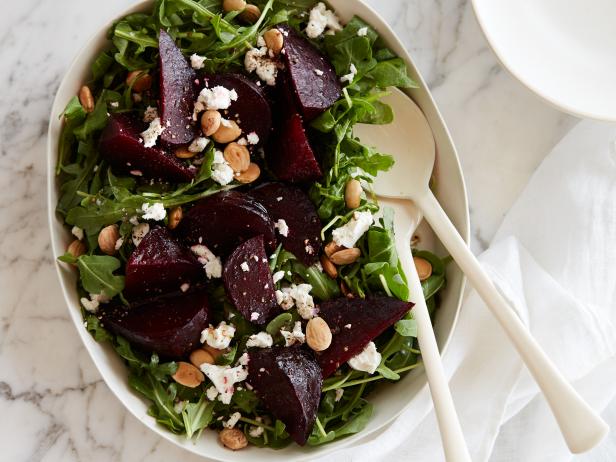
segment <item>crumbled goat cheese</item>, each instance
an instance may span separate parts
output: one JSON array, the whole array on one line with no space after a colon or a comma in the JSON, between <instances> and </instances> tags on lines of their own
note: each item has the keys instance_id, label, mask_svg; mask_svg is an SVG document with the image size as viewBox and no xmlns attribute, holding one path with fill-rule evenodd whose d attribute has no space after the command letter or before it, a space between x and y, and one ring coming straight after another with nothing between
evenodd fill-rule
<instances>
[{"instance_id":1,"label":"crumbled goat cheese","mask_svg":"<svg viewBox=\"0 0 616 462\"><path fill-rule=\"evenodd\" d=\"M357 31L357 35L361 37L366 36L368 33L368 27L362 27Z\"/></svg>"},{"instance_id":2,"label":"crumbled goat cheese","mask_svg":"<svg viewBox=\"0 0 616 462\"><path fill-rule=\"evenodd\" d=\"M191 246L191 251L198 257L198 261L203 265L206 275L209 279L216 278L220 278L222 275L222 266L221 259L212 253L206 246L201 244L196 244L198 245Z\"/></svg>"},{"instance_id":3,"label":"crumbled goat cheese","mask_svg":"<svg viewBox=\"0 0 616 462\"><path fill-rule=\"evenodd\" d=\"M215 386L210 386L206 391L206 396L210 401L214 401L218 395L219 394L218 391Z\"/></svg>"},{"instance_id":4,"label":"crumbled goat cheese","mask_svg":"<svg viewBox=\"0 0 616 462\"><path fill-rule=\"evenodd\" d=\"M313 298L309 293L313 288L310 284L293 284L289 287L285 287L275 293L277 302L285 311L296 305L298 312L303 319L310 319L316 316L317 310L316 310Z\"/></svg>"},{"instance_id":5,"label":"crumbled goat cheese","mask_svg":"<svg viewBox=\"0 0 616 462\"><path fill-rule=\"evenodd\" d=\"M243 353L238 360L238 364L243 366L247 366L249 362L249 357L247 353Z\"/></svg>"},{"instance_id":6,"label":"crumbled goat cheese","mask_svg":"<svg viewBox=\"0 0 616 462\"><path fill-rule=\"evenodd\" d=\"M202 152L205 149L209 142L209 139L204 137L196 137L191 143L188 147L188 152L198 153Z\"/></svg>"},{"instance_id":7,"label":"crumbled goat cheese","mask_svg":"<svg viewBox=\"0 0 616 462\"><path fill-rule=\"evenodd\" d=\"M248 371L241 365L236 367L211 365L212 364L205 363L200 366L201 371L211 380L216 389L220 394L218 397L219 401L225 404L230 404L234 391L235 391L234 384L245 380L248 375Z\"/></svg>"},{"instance_id":8,"label":"crumbled goat cheese","mask_svg":"<svg viewBox=\"0 0 616 462\"><path fill-rule=\"evenodd\" d=\"M223 427L228 428L234 428L237 423L241 417L241 413L237 412L232 413L229 418L226 422L223 422Z\"/></svg>"},{"instance_id":9,"label":"crumbled goat cheese","mask_svg":"<svg viewBox=\"0 0 616 462\"><path fill-rule=\"evenodd\" d=\"M153 121L157 118L159 117L158 114L157 108L148 105L144 113L143 117L143 121L147 123L149 123Z\"/></svg>"},{"instance_id":10,"label":"crumbled goat cheese","mask_svg":"<svg viewBox=\"0 0 616 462\"><path fill-rule=\"evenodd\" d=\"M371 213L367 211L363 212L355 212L352 219L347 223L341 227L334 229L332 233L333 241L337 244L348 248L352 248L365 232L369 229L373 222L373 218Z\"/></svg>"},{"instance_id":11,"label":"crumbled goat cheese","mask_svg":"<svg viewBox=\"0 0 616 462\"><path fill-rule=\"evenodd\" d=\"M143 141L145 147L154 147L158 138L166 128L161 125L160 117L156 117L155 119L151 121L149 127L144 131L140 134Z\"/></svg>"},{"instance_id":12,"label":"crumbled goat cheese","mask_svg":"<svg viewBox=\"0 0 616 462\"><path fill-rule=\"evenodd\" d=\"M343 395L344 391L344 389L340 388L336 389L335 390L335 399L334 397L335 402L339 402L341 399Z\"/></svg>"},{"instance_id":13,"label":"crumbled goat cheese","mask_svg":"<svg viewBox=\"0 0 616 462\"><path fill-rule=\"evenodd\" d=\"M129 173L134 176L141 176L143 175L142 171L138 170L131 170Z\"/></svg>"},{"instance_id":14,"label":"crumbled goat cheese","mask_svg":"<svg viewBox=\"0 0 616 462\"><path fill-rule=\"evenodd\" d=\"M248 143L248 144L255 145L259 143L259 136L253 131L248 134L246 138Z\"/></svg>"},{"instance_id":15,"label":"crumbled goat cheese","mask_svg":"<svg viewBox=\"0 0 616 462\"><path fill-rule=\"evenodd\" d=\"M234 177L234 171L225 159L222 152L216 149L212 166L212 179L221 185L226 185L233 181Z\"/></svg>"},{"instance_id":16,"label":"crumbled goat cheese","mask_svg":"<svg viewBox=\"0 0 616 462\"><path fill-rule=\"evenodd\" d=\"M287 310L291 309L294 305L294 301L290 294L290 293L280 290L276 290L275 294L277 303L279 305L285 310Z\"/></svg>"},{"instance_id":17,"label":"crumbled goat cheese","mask_svg":"<svg viewBox=\"0 0 616 462\"><path fill-rule=\"evenodd\" d=\"M182 292L186 292L190 288L190 284L188 283L183 283L182 285L181 283L180 289Z\"/></svg>"},{"instance_id":18,"label":"crumbled goat cheese","mask_svg":"<svg viewBox=\"0 0 616 462\"><path fill-rule=\"evenodd\" d=\"M141 209L144 212L142 216L143 219L150 220L161 221L165 219L166 215L166 211L162 203L152 203L154 204L143 203Z\"/></svg>"},{"instance_id":19,"label":"crumbled goat cheese","mask_svg":"<svg viewBox=\"0 0 616 462\"><path fill-rule=\"evenodd\" d=\"M273 342L272 336L266 332L259 332L259 333L251 335L246 343L246 347L268 348L272 346Z\"/></svg>"},{"instance_id":20,"label":"crumbled goat cheese","mask_svg":"<svg viewBox=\"0 0 616 462\"><path fill-rule=\"evenodd\" d=\"M284 277L284 271L278 271L273 274L273 282L276 283L283 279Z\"/></svg>"},{"instance_id":21,"label":"crumbled goat cheese","mask_svg":"<svg viewBox=\"0 0 616 462\"><path fill-rule=\"evenodd\" d=\"M283 329L280 330L281 335L285 338L285 346L291 346L297 343L301 344L305 343L305 335L302 331L301 321L296 321L293 329L291 332L287 330Z\"/></svg>"},{"instance_id":22,"label":"crumbled goat cheese","mask_svg":"<svg viewBox=\"0 0 616 462\"><path fill-rule=\"evenodd\" d=\"M320 2L310 11L309 21L305 31L309 38L316 38L323 34L327 28L327 33L334 33L343 29L335 13L327 9L324 3Z\"/></svg>"},{"instance_id":23,"label":"crumbled goat cheese","mask_svg":"<svg viewBox=\"0 0 616 462\"><path fill-rule=\"evenodd\" d=\"M135 247L138 247L142 240L148 233L150 228L148 223L140 223L133 227L132 232L132 240Z\"/></svg>"},{"instance_id":24,"label":"crumbled goat cheese","mask_svg":"<svg viewBox=\"0 0 616 462\"><path fill-rule=\"evenodd\" d=\"M120 237L121 238L118 238L115 244L115 250L119 250L122 246L124 242L124 239Z\"/></svg>"},{"instance_id":25,"label":"crumbled goat cheese","mask_svg":"<svg viewBox=\"0 0 616 462\"><path fill-rule=\"evenodd\" d=\"M245 272L248 272L250 268L249 267L248 263L245 261L240 265L241 269Z\"/></svg>"},{"instance_id":26,"label":"crumbled goat cheese","mask_svg":"<svg viewBox=\"0 0 616 462\"><path fill-rule=\"evenodd\" d=\"M247 72L250 73L255 72L259 78L267 84L267 85L274 86L276 82L276 78L278 70L276 62L269 58L267 47L264 46L260 48L253 48L246 53L244 61L244 65Z\"/></svg>"},{"instance_id":27,"label":"crumbled goat cheese","mask_svg":"<svg viewBox=\"0 0 616 462\"><path fill-rule=\"evenodd\" d=\"M228 324L224 321L221 321L215 329L212 325L202 331L200 339L201 343L217 349L223 349L228 347L235 333L235 328L232 324Z\"/></svg>"},{"instance_id":28,"label":"crumbled goat cheese","mask_svg":"<svg viewBox=\"0 0 616 462\"><path fill-rule=\"evenodd\" d=\"M112 108L118 108L119 106L119 102L117 101L113 101L109 103Z\"/></svg>"},{"instance_id":29,"label":"crumbled goat cheese","mask_svg":"<svg viewBox=\"0 0 616 462\"><path fill-rule=\"evenodd\" d=\"M276 228L281 236L287 237L289 232L289 229L287 224L285 220L283 219L278 219L274 224L275 230Z\"/></svg>"},{"instance_id":30,"label":"crumbled goat cheese","mask_svg":"<svg viewBox=\"0 0 616 462\"><path fill-rule=\"evenodd\" d=\"M322 76L324 75L324 71L323 71L319 69L314 69L314 73L318 76Z\"/></svg>"},{"instance_id":31,"label":"crumbled goat cheese","mask_svg":"<svg viewBox=\"0 0 616 462\"><path fill-rule=\"evenodd\" d=\"M212 88L203 88L198 96L197 100L194 105L193 120L197 120L197 114L202 111L209 110L223 110L229 108L233 101L237 101L238 97L236 90L230 90L222 86L216 86Z\"/></svg>"},{"instance_id":32,"label":"crumbled goat cheese","mask_svg":"<svg viewBox=\"0 0 616 462\"><path fill-rule=\"evenodd\" d=\"M84 297L80 299L81 303L86 310L92 313L96 312L101 303L107 303L112 299L103 293L100 294L89 294L90 298L89 299Z\"/></svg>"},{"instance_id":33,"label":"crumbled goat cheese","mask_svg":"<svg viewBox=\"0 0 616 462\"><path fill-rule=\"evenodd\" d=\"M353 369L370 373L371 374L375 372L381 361L381 354L377 350L374 342L370 342L361 353L348 360L349 366Z\"/></svg>"},{"instance_id":34,"label":"crumbled goat cheese","mask_svg":"<svg viewBox=\"0 0 616 462\"><path fill-rule=\"evenodd\" d=\"M203 68L204 67L204 63L207 58L199 55L195 53L190 56L191 67L194 69L198 70Z\"/></svg>"},{"instance_id":35,"label":"crumbled goat cheese","mask_svg":"<svg viewBox=\"0 0 616 462\"><path fill-rule=\"evenodd\" d=\"M134 215L130 217L129 220L128 220L131 225L135 226L139 225L138 216L136 215Z\"/></svg>"},{"instance_id":36,"label":"crumbled goat cheese","mask_svg":"<svg viewBox=\"0 0 616 462\"><path fill-rule=\"evenodd\" d=\"M257 321L260 316L260 314L256 312L252 312L250 317L250 321Z\"/></svg>"},{"instance_id":37,"label":"crumbled goat cheese","mask_svg":"<svg viewBox=\"0 0 616 462\"><path fill-rule=\"evenodd\" d=\"M351 63L350 66L350 72L347 74L341 77L339 81L344 82L352 83L355 78L357 74L357 69L353 63Z\"/></svg>"},{"instance_id":38,"label":"crumbled goat cheese","mask_svg":"<svg viewBox=\"0 0 616 462\"><path fill-rule=\"evenodd\" d=\"M259 438L264 432L264 428L261 426L251 426L249 429L249 435L253 438Z\"/></svg>"},{"instance_id":39,"label":"crumbled goat cheese","mask_svg":"<svg viewBox=\"0 0 616 462\"><path fill-rule=\"evenodd\" d=\"M82 228L75 226L73 226L71 230L71 233L79 240L83 240L84 236L84 232Z\"/></svg>"}]
</instances>

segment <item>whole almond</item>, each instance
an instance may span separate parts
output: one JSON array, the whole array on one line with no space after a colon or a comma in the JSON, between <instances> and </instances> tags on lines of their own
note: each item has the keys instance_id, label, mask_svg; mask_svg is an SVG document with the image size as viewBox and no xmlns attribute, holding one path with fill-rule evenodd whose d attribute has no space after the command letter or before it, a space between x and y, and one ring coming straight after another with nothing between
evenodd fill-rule
<instances>
[{"instance_id":1,"label":"whole almond","mask_svg":"<svg viewBox=\"0 0 616 462\"><path fill-rule=\"evenodd\" d=\"M181 206L178 206L171 209L168 216L168 228L172 230L176 228L180 222L183 217L183 211Z\"/></svg>"},{"instance_id":2,"label":"whole almond","mask_svg":"<svg viewBox=\"0 0 616 462\"><path fill-rule=\"evenodd\" d=\"M235 142L232 142L226 146L223 153L224 157L227 162L236 173L240 173L245 172L249 168L250 164L250 153L246 146L241 145Z\"/></svg>"},{"instance_id":3,"label":"whole almond","mask_svg":"<svg viewBox=\"0 0 616 462\"><path fill-rule=\"evenodd\" d=\"M352 209L359 207L361 200L362 187L360 182L355 179L351 179L346 183L345 190L345 201L347 208Z\"/></svg>"},{"instance_id":4,"label":"whole almond","mask_svg":"<svg viewBox=\"0 0 616 462\"><path fill-rule=\"evenodd\" d=\"M329 257L332 262L337 265L346 265L351 264L357 261L361 257L361 252L359 248L352 248L348 249L344 249L334 253Z\"/></svg>"},{"instance_id":5,"label":"whole almond","mask_svg":"<svg viewBox=\"0 0 616 462\"><path fill-rule=\"evenodd\" d=\"M73 257L77 258L82 255L85 254L86 250L86 245L81 241L77 239L76 239L69 244L67 248L67 253L71 254Z\"/></svg>"},{"instance_id":6,"label":"whole almond","mask_svg":"<svg viewBox=\"0 0 616 462\"><path fill-rule=\"evenodd\" d=\"M311 349L318 352L326 350L330 346L332 339L332 333L326 321L320 317L316 317L309 320L306 326L306 342Z\"/></svg>"},{"instance_id":7,"label":"whole almond","mask_svg":"<svg viewBox=\"0 0 616 462\"><path fill-rule=\"evenodd\" d=\"M222 115L216 110L206 110L202 115L200 121L202 131L205 136L210 136L217 132L221 125Z\"/></svg>"},{"instance_id":8,"label":"whole almond","mask_svg":"<svg viewBox=\"0 0 616 462\"><path fill-rule=\"evenodd\" d=\"M264 33L263 37L265 41L267 47L276 55L280 53L284 45L284 37L280 30L273 28Z\"/></svg>"},{"instance_id":9,"label":"whole almond","mask_svg":"<svg viewBox=\"0 0 616 462\"><path fill-rule=\"evenodd\" d=\"M89 87L84 85L80 89L78 97L81 105L86 113L90 113L93 112L95 105L93 96L91 91Z\"/></svg>"},{"instance_id":10,"label":"whole almond","mask_svg":"<svg viewBox=\"0 0 616 462\"><path fill-rule=\"evenodd\" d=\"M246 6L246 1L244 0L224 0L223 3L223 10L228 13L228 12L235 11L243 11Z\"/></svg>"},{"instance_id":11,"label":"whole almond","mask_svg":"<svg viewBox=\"0 0 616 462\"><path fill-rule=\"evenodd\" d=\"M191 363L196 367L200 367L200 365L205 363L210 364L215 364L215 360L213 356L209 352L202 349L197 349L190 353L189 359Z\"/></svg>"},{"instance_id":12,"label":"whole almond","mask_svg":"<svg viewBox=\"0 0 616 462\"><path fill-rule=\"evenodd\" d=\"M420 281L423 281L429 278L432 274L432 266L430 262L423 258L419 257L413 257L413 259Z\"/></svg>"},{"instance_id":13,"label":"whole almond","mask_svg":"<svg viewBox=\"0 0 616 462\"><path fill-rule=\"evenodd\" d=\"M248 168L243 172L235 176L235 179L241 183L246 184L251 183L258 179L260 175L260 169L258 165L254 163L250 163Z\"/></svg>"},{"instance_id":14,"label":"whole almond","mask_svg":"<svg viewBox=\"0 0 616 462\"><path fill-rule=\"evenodd\" d=\"M241 430L234 428L224 428L219 434L219 439L222 444L226 447L232 450L237 450L242 449L246 447L248 443L247 438Z\"/></svg>"},{"instance_id":15,"label":"whole almond","mask_svg":"<svg viewBox=\"0 0 616 462\"><path fill-rule=\"evenodd\" d=\"M239 16L241 20L249 24L253 24L257 22L261 16L261 12L259 8L255 5L251 4L247 4L243 11Z\"/></svg>"},{"instance_id":16,"label":"whole almond","mask_svg":"<svg viewBox=\"0 0 616 462\"><path fill-rule=\"evenodd\" d=\"M138 93L151 89L153 77L143 70L135 70L128 73L126 80L126 84L130 86L132 83L132 91Z\"/></svg>"},{"instance_id":17,"label":"whole almond","mask_svg":"<svg viewBox=\"0 0 616 462\"><path fill-rule=\"evenodd\" d=\"M116 252L116 244L119 238L120 238L118 226L114 224L108 226L104 228L99 232L98 239L98 244L102 252L108 255L114 255Z\"/></svg>"},{"instance_id":18,"label":"whole almond","mask_svg":"<svg viewBox=\"0 0 616 462\"><path fill-rule=\"evenodd\" d=\"M182 146L175 149L174 154L177 158L182 159L189 159L195 156L198 153L189 151L187 147L186 146Z\"/></svg>"},{"instance_id":19,"label":"whole almond","mask_svg":"<svg viewBox=\"0 0 616 462\"><path fill-rule=\"evenodd\" d=\"M242 131L234 120L229 120L224 123L223 124L221 120L221 124L216 132L211 136L217 143L226 144L236 140L241 135Z\"/></svg>"},{"instance_id":20,"label":"whole almond","mask_svg":"<svg viewBox=\"0 0 616 462\"><path fill-rule=\"evenodd\" d=\"M324 254L320 256L320 261L322 266L326 274L333 279L337 278L338 273L336 267L328 257Z\"/></svg>"},{"instance_id":21,"label":"whole almond","mask_svg":"<svg viewBox=\"0 0 616 462\"><path fill-rule=\"evenodd\" d=\"M325 245L324 250L325 254L327 257L331 257L331 255L343 249L344 247L339 245L332 241Z\"/></svg>"},{"instance_id":22,"label":"whole almond","mask_svg":"<svg viewBox=\"0 0 616 462\"><path fill-rule=\"evenodd\" d=\"M190 388L194 388L200 385L205 379L203 373L196 367L192 364L185 362L181 361L177 363L178 365L177 371L171 376L175 381L180 384Z\"/></svg>"}]
</instances>

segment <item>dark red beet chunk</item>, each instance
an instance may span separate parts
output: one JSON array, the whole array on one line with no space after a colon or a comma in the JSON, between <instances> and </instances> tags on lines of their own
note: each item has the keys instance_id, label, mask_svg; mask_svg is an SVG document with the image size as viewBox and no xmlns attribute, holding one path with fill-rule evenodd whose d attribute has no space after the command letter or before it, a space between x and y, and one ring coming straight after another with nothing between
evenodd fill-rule
<instances>
[{"instance_id":1,"label":"dark red beet chunk","mask_svg":"<svg viewBox=\"0 0 616 462\"><path fill-rule=\"evenodd\" d=\"M265 183L248 192L265 207L273 221L284 220L288 227L288 233L286 237L278 233L279 238L284 248L295 255L301 262L308 266L317 262L322 242L320 236L322 225L315 208L308 196L300 188L280 183Z\"/></svg>"},{"instance_id":2,"label":"dark red beet chunk","mask_svg":"<svg viewBox=\"0 0 616 462\"><path fill-rule=\"evenodd\" d=\"M236 121L242 130L244 136L254 132L259 136L259 144L265 143L269 137L272 126L272 114L270 106L262 88L244 76L239 74L217 74L215 75L210 75L205 78L209 88L217 86L222 86L228 89L234 89L237 93L238 99L232 103L228 110L224 111L225 117Z\"/></svg>"},{"instance_id":3,"label":"dark red beet chunk","mask_svg":"<svg viewBox=\"0 0 616 462\"><path fill-rule=\"evenodd\" d=\"M291 347L276 347L265 349L250 349L248 368L249 372L248 381L253 387L266 409L286 425L286 429L292 439L300 445L305 445L315 422L320 399L322 384L322 375L318 364L311 353L301 348Z\"/></svg>"},{"instance_id":4,"label":"dark red beet chunk","mask_svg":"<svg viewBox=\"0 0 616 462\"><path fill-rule=\"evenodd\" d=\"M138 172L146 179L161 179L174 182L189 182L195 177L195 171L190 169L174 156L156 146L149 148L145 148L139 134L148 127L137 119L126 114L112 114L109 119L108 123L101 135L99 147L102 157L110 163L114 169L125 173Z\"/></svg>"},{"instance_id":5,"label":"dark red beet chunk","mask_svg":"<svg viewBox=\"0 0 616 462\"><path fill-rule=\"evenodd\" d=\"M196 74L172 39L164 30L160 30L159 41L160 87L161 115L161 124L166 128L160 136L163 142L170 145L186 144L192 141L196 132L192 118L194 102L196 98L195 78Z\"/></svg>"},{"instance_id":6,"label":"dark red beet chunk","mask_svg":"<svg viewBox=\"0 0 616 462\"><path fill-rule=\"evenodd\" d=\"M194 255L186 248L182 247L175 237L173 237L167 228L158 227L151 230L143 239L138 248L134 250L127 261L126 268L125 288L123 293L127 299L134 300L147 298L169 292L174 292L180 290L180 286L185 283L193 283L203 278L203 268Z\"/></svg>"},{"instance_id":7,"label":"dark red beet chunk","mask_svg":"<svg viewBox=\"0 0 616 462\"><path fill-rule=\"evenodd\" d=\"M321 303L319 307L319 315L328 323L333 335L332 342L329 348L318 356L318 361L322 369L324 378L330 376L337 368L362 351L368 343L378 336L387 328L403 317L412 307L412 303L385 296L375 296L364 299L360 298L349 299L345 297ZM350 329L344 326L351 324Z\"/></svg>"},{"instance_id":8,"label":"dark red beet chunk","mask_svg":"<svg viewBox=\"0 0 616 462\"><path fill-rule=\"evenodd\" d=\"M322 54L304 38L299 35L293 28L286 25L278 25L278 29L285 35L284 42L284 59L297 104L306 120L310 121L330 107L341 96L341 87L335 72L326 57ZM316 70L322 71L323 75L317 75Z\"/></svg>"},{"instance_id":9,"label":"dark red beet chunk","mask_svg":"<svg viewBox=\"0 0 616 462\"><path fill-rule=\"evenodd\" d=\"M215 254L219 256L226 256L242 242L257 235L263 235L266 249L271 252L275 249L276 241L273 224L265 208L253 198L245 194L235 191L224 191L208 197L201 200L185 215L177 229L178 233L189 245L204 244Z\"/></svg>"},{"instance_id":10,"label":"dark red beet chunk","mask_svg":"<svg viewBox=\"0 0 616 462\"><path fill-rule=\"evenodd\" d=\"M269 321L272 317L280 312L276 299L273 280L264 246L263 236L259 235L246 241L236 248L224 264L223 279L227 294L234 305L245 318L255 324L262 325Z\"/></svg>"},{"instance_id":11,"label":"dark red beet chunk","mask_svg":"<svg viewBox=\"0 0 616 462\"><path fill-rule=\"evenodd\" d=\"M268 164L273 173L281 180L293 183L304 183L317 180L323 175L310 145L303 125L301 116L296 113L292 113L280 121L281 125L276 132L272 150L268 154Z\"/></svg>"},{"instance_id":12,"label":"dark red beet chunk","mask_svg":"<svg viewBox=\"0 0 616 462\"><path fill-rule=\"evenodd\" d=\"M157 353L164 357L177 358L183 357L199 345L201 331L209 326L209 308L207 295L205 289L199 289L191 292L175 294L160 297L127 307L123 305L102 305L99 316L104 326L112 332L123 337L144 351Z\"/></svg>"}]
</instances>

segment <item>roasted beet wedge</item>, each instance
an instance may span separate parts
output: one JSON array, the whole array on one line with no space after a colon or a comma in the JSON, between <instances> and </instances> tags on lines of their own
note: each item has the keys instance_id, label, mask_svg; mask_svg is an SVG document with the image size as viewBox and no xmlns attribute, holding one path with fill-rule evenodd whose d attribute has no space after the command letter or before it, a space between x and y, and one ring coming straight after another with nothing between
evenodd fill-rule
<instances>
[{"instance_id":1,"label":"roasted beet wedge","mask_svg":"<svg viewBox=\"0 0 616 462\"><path fill-rule=\"evenodd\" d=\"M99 149L102 157L110 163L115 170L127 173L132 172L140 175L147 179L160 179L175 182L190 182L195 176L194 171L188 168L178 159L157 146L149 148L145 148L139 134L148 127L137 119L126 114L112 114L109 119L108 123L101 135Z\"/></svg>"},{"instance_id":2,"label":"roasted beet wedge","mask_svg":"<svg viewBox=\"0 0 616 462\"><path fill-rule=\"evenodd\" d=\"M196 97L195 72L190 66L180 50L175 44L173 40L164 30L160 30L159 40L160 90L161 114L161 123L165 129L161 135L161 140L168 145L174 146L189 143L195 136L196 130L192 119L193 107Z\"/></svg>"},{"instance_id":3,"label":"roasted beet wedge","mask_svg":"<svg viewBox=\"0 0 616 462\"><path fill-rule=\"evenodd\" d=\"M249 353L249 371L248 382L253 386L256 393L267 410L286 425L286 429L292 439L300 445L305 444L315 422L320 399L322 383L322 374L317 362L312 354L302 348L290 347L275 347L266 349L252 349Z\"/></svg>"},{"instance_id":4,"label":"roasted beet wedge","mask_svg":"<svg viewBox=\"0 0 616 462\"><path fill-rule=\"evenodd\" d=\"M412 307L412 303L385 296L375 296L364 299L360 298L349 299L345 297L321 303L319 307L319 315L328 323L333 335L332 342L329 348L322 352L318 357L318 361L322 369L324 378L330 376L338 367L363 350L367 344L379 335L387 328L403 317Z\"/></svg>"},{"instance_id":5,"label":"roasted beet wedge","mask_svg":"<svg viewBox=\"0 0 616 462\"><path fill-rule=\"evenodd\" d=\"M260 325L264 324L281 311L276 301L274 284L268 262L268 257L265 251L263 237L259 235L246 241L238 246L224 263L223 278L227 294L234 305L245 318L255 324Z\"/></svg>"},{"instance_id":6,"label":"roasted beet wedge","mask_svg":"<svg viewBox=\"0 0 616 462\"><path fill-rule=\"evenodd\" d=\"M322 225L315 208L308 196L299 188L281 183L274 182L261 185L248 192L265 207L273 221L284 220L289 229L286 236L277 232L284 248L295 255L301 262L308 266L314 264L318 259L321 242L320 234Z\"/></svg>"},{"instance_id":7,"label":"roasted beet wedge","mask_svg":"<svg viewBox=\"0 0 616 462\"><path fill-rule=\"evenodd\" d=\"M203 288L185 293L177 293L160 297L126 307L122 305L102 305L99 316L103 324L108 330L125 338L134 345L147 352L155 352L162 356L172 358L179 358L184 356L199 345L201 331L209 325L209 310L207 294Z\"/></svg>"},{"instance_id":8,"label":"roasted beet wedge","mask_svg":"<svg viewBox=\"0 0 616 462\"><path fill-rule=\"evenodd\" d=\"M128 300L136 300L153 297L164 293L178 291L183 284L190 284L203 279L203 268L194 255L186 248L181 246L177 239L173 237L167 228L158 227L151 230L143 239L139 247L134 250L127 261L126 268L125 288L123 293Z\"/></svg>"},{"instance_id":9,"label":"roasted beet wedge","mask_svg":"<svg viewBox=\"0 0 616 462\"><path fill-rule=\"evenodd\" d=\"M264 207L250 196L236 191L224 191L208 197L200 201L185 215L177 229L178 234L190 245L202 243L217 255L225 257L242 242L257 235L263 235L266 249L269 253L274 250L276 245L276 240L273 223Z\"/></svg>"},{"instance_id":10,"label":"roasted beet wedge","mask_svg":"<svg viewBox=\"0 0 616 462\"><path fill-rule=\"evenodd\" d=\"M289 78L297 104L304 118L308 121L313 119L330 107L341 96L341 87L335 72L328 59L305 39L295 32L293 28L287 25L280 25L276 27L285 35L284 42L284 58Z\"/></svg>"},{"instance_id":11,"label":"roasted beet wedge","mask_svg":"<svg viewBox=\"0 0 616 462\"><path fill-rule=\"evenodd\" d=\"M222 86L228 89L232 89L236 91L238 98L225 112L225 117L236 121L242 130L243 134L247 135L253 132L257 134L259 138L259 144L265 143L270 135L272 124L272 114L270 106L263 89L244 76L239 74L217 74L205 76L205 81L210 88L217 86Z\"/></svg>"},{"instance_id":12,"label":"roasted beet wedge","mask_svg":"<svg viewBox=\"0 0 616 462\"><path fill-rule=\"evenodd\" d=\"M297 113L291 113L281 121L275 133L272 148L268 153L267 158L268 165L271 170L280 180L293 183L304 183L317 180L322 177L322 172L310 145L302 121L302 117Z\"/></svg>"}]
</instances>

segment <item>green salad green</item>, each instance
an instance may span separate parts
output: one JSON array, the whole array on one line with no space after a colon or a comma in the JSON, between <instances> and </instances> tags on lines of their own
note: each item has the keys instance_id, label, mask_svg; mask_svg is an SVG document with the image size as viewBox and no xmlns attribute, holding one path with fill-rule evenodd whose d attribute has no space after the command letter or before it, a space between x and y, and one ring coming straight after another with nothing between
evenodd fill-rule
<instances>
[{"instance_id":1,"label":"green salad green","mask_svg":"<svg viewBox=\"0 0 616 462\"><path fill-rule=\"evenodd\" d=\"M262 14L254 24L244 23L236 12L224 13L220 0L156 0L152 12L131 14L117 21L108 32L109 46L92 64L92 77L87 83L96 101L92 112L87 112L77 96L69 101L64 112L57 167L60 195L56 211L68 226L83 233L84 252L67 251L59 260L76 266L79 272L78 290L83 298L96 293L124 304L124 266L134 247L130 238L134 223L129 219L146 203L162 203L166 209L190 205L198 200L241 184L220 185L211 178L215 144L210 143L202 157L195 180L185 184L149 182L114 172L97 151L97 142L112 113L143 113L148 106L156 106L155 98L144 94L137 98L126 78L128 71L153 72L158 68L158 31L163 28L172 36L186 57L194 53L206 56L205 71L213 73L228 71L243 72L245 52L256 45L258 37L275 24L286 23L303 32L314 0L279 0L255 1ZM308 193L323 224L322 241L330 242L332 230L347 223L357 211L368 211L380 217L357 243L362 255L356 262L338 267L337 279L330 278L319 265L307 267L280 246L269 261L272 272L284 271L284 278L276 284L304 282L312 286L311 295L319 302L342 296L342 291L357 297L380 293L406 300L410 293L395 249L392 211L382 210L369 188L374 176L393 167L393 158L363 144L352 132L356 123L387 124L395 117L390 107L380 101L388 87L414 87L403 61L392 53L370 26L355 16L338 32L310 41L328 57L339 77L345 76L353 65L356 71L339 100L311 123L311 138L320 153L323 178L310 186ZM151 402L149 414L171 431L195 439L207 428L219 430L234 412L242 414L236 427L242 430L251 444L280 449L291 442L283 422L270 416L252 390L239 386L228 405L207 398L208 379L196 389L184 386L171 379L177 368L176 362L160 362L158 355L141 353L123 338L107 331L96 315L84 309L85 325L97 341L109 342L128 366L130 387ZM324 381L317 420L307 444L321 445L363 430L373 410L367 396L381 382L395 382L420 363L415 322L410 313L374 341L383 359L374 375L344 366ZM262 331L241 316L227 299L221 279L209 281L212 303L218 320L227 319L231 313L236 331L232 347L217 359L217 365L234 364L246 350L246 337ZM421 283L431 312L437 309L439 292L445 284L445 261L430 252L414 250L414 255L431 263L433 273ZM294 308L272 319L265 328L277 344L284 344L280 328L290 329L300 317ZM114 256L102 254L97 238L102 228L117 223L121 245ZM350 211L345 204L345 187L350 179L359 179L366 188L359 207Z\"/></svg>"}]
</instances>

